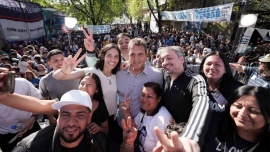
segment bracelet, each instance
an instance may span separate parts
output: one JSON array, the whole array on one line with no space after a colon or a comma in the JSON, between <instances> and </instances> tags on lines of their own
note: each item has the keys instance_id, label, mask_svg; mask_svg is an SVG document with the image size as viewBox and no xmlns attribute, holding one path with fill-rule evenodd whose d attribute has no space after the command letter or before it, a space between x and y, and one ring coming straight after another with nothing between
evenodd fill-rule
<instances>
[{"instance_id":1,"label":"bracelet","mask_svg":"<svg viewBox=\"0 0 270 152\"><path fill-rule=\"evenodd\" d=\"M66 73L62 71L62 69L59 71L62 72L66 77L67 74Z\"/></svg>"}]
</instances>

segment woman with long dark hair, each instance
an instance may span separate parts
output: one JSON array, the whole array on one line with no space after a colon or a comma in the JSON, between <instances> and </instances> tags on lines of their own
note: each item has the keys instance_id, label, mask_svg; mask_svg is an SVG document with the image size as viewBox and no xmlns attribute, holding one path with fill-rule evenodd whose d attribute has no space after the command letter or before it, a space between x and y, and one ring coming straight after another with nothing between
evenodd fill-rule
<instances>
[{"instance_id":1,"label":"woman with long dark hair","mask_svg":"<svg viewBox=\"0 0 270 152\"><path fill-rule=\"evenodd\" d=\"M91 72L97 74L101 80L101 84L104 97L104 100L106 104L109 114L112 115L116 113L117 105L117 94L116 77L116 73L120 68L121 59L120 52L116 44L111 43L106 45L101 49L101 51L99 56L99 60L96 63L94 67L89 67L81 69L75 71L71 71L77 66L80 61L80 58L77 62L77 58L81 52L80 49L76 54L74 58L69 57L65 59L63 65L61 69L55 72L54 71L53 77L57 79L63 80L72 79L78 79L82 77L86 74Z\"/></svg>"},{"instance_id":2,"label":"woman with long dark hair","mask_svg":"<svg viewBox=\"0 0 270 152\"><path fill-rule=\"evenodd\" d=\"M199 71L205 80L207 84L207 88L211 113L211 119L209 123L209 128L206 134L204 145L202 149L207 152L208 146L210 146L215 142L214 140L217 134L218 130L219 130L224 119L225 113L225 111L227 107L230 95L232 94L234 90L235 90L242 85L241 83L235 80L234 79L228 62L224 54L216 51L214 51L204 57L202 60Z\"/></svg>"},{"instance_id":3,"label":"woman with long dark hair","mask_svg":"<svg viewBox=\"0 0 270 152\"><path fill-rule=\"evenodd\" d=\"M232 151L255 152L265 152L270 151L270 136L269 132L270 116L270 96L269 91L265 88L261 87L249 86L243 86L236 90L230 99L231 102L228 104L228 108L226 114L226 119L224 120L224 124L215 141L216 141L207 151L219 151L223 152Z\"/></svg>"}]
</instances>

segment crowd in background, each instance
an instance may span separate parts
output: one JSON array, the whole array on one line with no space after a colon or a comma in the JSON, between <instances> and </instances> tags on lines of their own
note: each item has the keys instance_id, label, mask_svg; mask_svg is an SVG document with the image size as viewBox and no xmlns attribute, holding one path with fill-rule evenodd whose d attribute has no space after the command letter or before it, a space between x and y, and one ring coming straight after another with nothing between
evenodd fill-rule
<instances>
[{"instance_id":1,"label":"crowd in background","mask_svg":"<svg viewBox=\"0 0 270 152\"><path fill-rule=\"evenodd\" d=\"M110 117L116 110L117 106L124 106L131 109L135 107L130 102L111 105L114 110L110 111L107 99L112 97L114 98L121 88L109 88L105 88L104 80L109 83L105 86L108 87L112 84L116 86L116 80L115 75L119 77L128 78L120 72L120 61L127 61L132 57L128 54L129 58L125 58L124 48L119 39L124 37L128 37L133 43L140 43L136 41L142 40L146 45L147 56L146 65L152 68L163 69L167 62L166 51L165 47L178 52L176 48L169 46L179 46L183 54L177 54L178 58L183 57L184 67L181 72L187 77L192 77L192 80L188 79L192 85L199 84L199 79L204 79L206 83L199 87L207 88L208 94L200 92L202 90L195 90L202 96L206 95L214 102L209 102L209 109L212 110L212 114L210 126L215 127L206 136L205 144L200 144L202 150L207 151L215 148L208 145L216 145L215 140L217 129L221 127L221 122L229 117L225 113L228 105L241 109L235 104L239 99L242 103L242 96L250 96L254 91L255 86L259 87L270 88L270 43L259 39L254 43L250 43L247 49L242 54L230 54L232 49L232 41L224 36L222 32L200 33L189 32L184 30L166 29L160 33L152 33L145 26L143 31L141 26L117 26L112 29L111 33L105 34L94 35L92 43L91 38L87 37L87 43L85 39L86 34L81 31L72 32L69 36L66 34L60 34L43 43L35 41L29 42L26 41L18 44L7 44L0 51L0 66L15 72L17 78L24 78L33 84L33 86L41 91L42 99L61 99L59 88L67 91L68 87L85 91L88 93L91 98L93 105L97 104L96 108L101 108L95 113L94 121L100 122L90 125L88 130L93 133L100 131L110 135L108 126L114 125ZM143 91L139 90L139 98L151 98L147 96L151 92L155 97L155 105L162 109L162 112L158 111L151 115L152 111L143 105L138 117L133 116L132 110L123 112L123 120L131 115L133 125L139 127L141 122L149 110L151 116L161 113L166 113L167 121L172 114L178 124L178 117L179 111L175 110L174 105L159 105L160 95L164 86L171 91L179 86L168 81L162 86L160 81L164 73L155 75L153 70L152 73L155 77L146 78L156 83L144 83L143 87ZM120 59L112 70L107 69L113 61L107 62L106 54L111 51L110 55ZM97 58L96 63L94 67L90 68L87 59L77 64L76 59L86 56L88 58ZM210 76L209 69L213 67L217 68L218 78L214 78ZM242 87L241 89L247 92L242 94L241 90L235 93L232 92L244 84L253 85L254 87ZM85 89L88 81L94 84L96 91ZM140 151L145 151L144 148L152 150L154 144L152 143L151 147L146 145L139 145ZM118 79L117 86L122 85L124 90L128 90L129 86L125 89L128 82L124 81L120 83ZM270 109L262 109L263 117L269 117ZM219 143L227 143L224 132L222 132ZM262 99L256 94L250 102L256 100L261 105ZM47 115L50 123L54 124L53 116ZM189 97L181 97L177 96L177 99L188 101ZM243 143L256 148L257 144L252 144L241 141ZM230 137L235 136L237 129L234 129L235 132L229 132ZM189 93L177 92L186 95L196 89L190 88ZM94 49L92 50L87 44L94 43ZM62 53L64 57L72 56L75 58L62 59ZM102 106L94 102L97 100L102 101ZM229 102L229 98L232 93L235 97ZM114 96L107 93L108 89L115 94ZM166 91L168 99L164 100L173 100ZM224 107L215 107L216 102ZM101 126L102 129L96 130L96 125ZM49 82L55 85L47 88ZM102 118L98 116L98 112L103 113ZM231 60L233 55L234 59L229 65L228 60ZM167 122L161 127L165 127L171 122ZM265 95L264 90L258 92ZM57 95L53 96L50 95L57 92ZM60 59L62 64L57 65ZM120 99L125 98L123 93ZM148 136L145 140L151 141ZM79 82L74 80L75 78L80 80ZM57 90L52 93L53 89L59 89ZM261 111L254 111L259 114ZM123 33L120 37L118 33ZM245 75L240 75L240 73L245 73ZM139 132L141 136L144 132ZM181 85L190 85L181 83ZM172 85L176 87L171 89ZM225 127L224 131L229 129ZM143 44L135 44L139 46ZM75 83L79 85L71 85ZM204 120L208 120L207 116ZM190 127L190 123L186 125ZM154 131L150 135L154 135ZM214 67L219 66L222 68Z\"/></svg>"}]
</instances>

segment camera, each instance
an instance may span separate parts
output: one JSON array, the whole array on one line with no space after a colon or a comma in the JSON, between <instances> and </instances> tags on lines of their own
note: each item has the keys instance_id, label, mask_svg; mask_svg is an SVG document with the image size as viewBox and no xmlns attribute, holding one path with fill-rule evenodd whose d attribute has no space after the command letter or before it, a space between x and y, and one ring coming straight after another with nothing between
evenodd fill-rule
<instances>
[{"instance_id":1,"label":"camera","mask_svg":"<svg viewBox=\"0 0 270 152\"><path fill-rule=\"evenodd\" d=\"M13 93L15 88L15 72L10 71L8 72L4 72L4 75L1 79L0 77L0 81L3 85L0 88L0 92L3 93Z\"/></svg>"}]
</instances>

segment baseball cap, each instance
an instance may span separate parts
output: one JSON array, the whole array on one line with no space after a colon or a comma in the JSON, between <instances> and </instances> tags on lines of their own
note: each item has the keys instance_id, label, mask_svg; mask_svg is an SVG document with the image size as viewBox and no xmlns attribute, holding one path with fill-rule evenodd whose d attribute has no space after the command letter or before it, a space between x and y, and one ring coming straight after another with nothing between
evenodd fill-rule
<instances>
[{"instance_id":1,"label":"baseball cap","mask_svg":"<svg viewBox=\"0 0 270 152\"><path fill-rule=\"evenodd\" d=\"M261 62L270 62L270 54L265 55L262 59L261 57L259 60Z\"/></svg>"},{"instance_id":2,"label":"baseball cap","mask_svg":"<svg viewBox=\"0 0 270 152\"><path fill-rule=\"evenodd\" d=\"M60 110L63 107L67 105L75 104L76 105L81 105L90 108L91 111L92 107L92 102L90 97L87 92L79 90L71 90L67 92L61 97L60 101L53 104L52 103L52 108L56 110Z\"/></svg>"}]
</instances>

